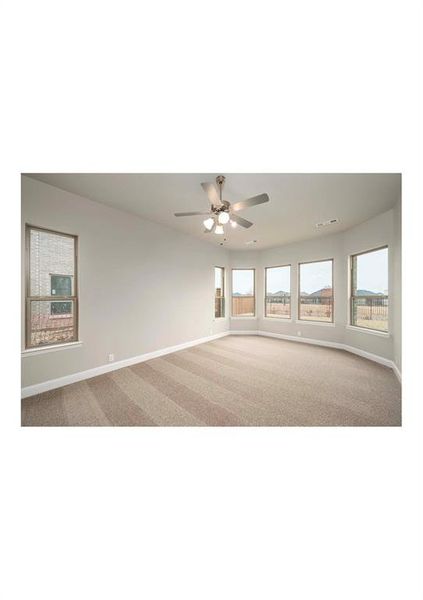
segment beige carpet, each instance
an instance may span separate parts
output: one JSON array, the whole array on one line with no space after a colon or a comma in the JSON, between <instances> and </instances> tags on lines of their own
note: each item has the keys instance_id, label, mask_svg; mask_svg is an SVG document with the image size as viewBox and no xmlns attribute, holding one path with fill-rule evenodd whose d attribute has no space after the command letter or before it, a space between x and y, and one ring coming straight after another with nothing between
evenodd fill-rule
<instances>
[{"instance_id":1,"label":"beige carpet","mask_svg":"<svg viewBox=\"0 0 423 600\"><path fill-rule=\"evenodd\" d=\"M256 336L229 336L214 341L31 397L22 401L22 425L27 426L396 426L401 425L401 392L399 383L391 369L343 351L316 346Z\"/></svg>"}]
</instances>

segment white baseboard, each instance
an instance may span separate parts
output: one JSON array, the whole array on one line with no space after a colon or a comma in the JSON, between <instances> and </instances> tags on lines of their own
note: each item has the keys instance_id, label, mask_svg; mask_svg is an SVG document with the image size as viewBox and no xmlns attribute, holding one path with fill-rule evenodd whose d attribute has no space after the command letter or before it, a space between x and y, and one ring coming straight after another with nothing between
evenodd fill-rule
<instances>
[{"instance_id":1,"label":"white baseboard","mask_svg":"<svg viewBox=\"0 0 423 600\"><path fill-rule=\"evenodd\" d=\"M321 346L339 349L358 355L388 367L392 369L401 383L401 373L393 361L377 355L341 343L294 336L258 330L241 330L237 331L232 330L201 338L188 342L165 348L87 370L51 380L22 388L22 399L31 396L67 385L142 362L194 346L230 335L256 335Z\"/></svg>"},{"instance_id":2,"label":"white baseboard","mask_svg":"<svg viewBox=\"0 0 423 600\"><path fill-rule=\"evenodd\" d=\"M343 350L373 361L388 367L392 369L400 382L401 382L401 373L393 361L384 357L367 352L352 346L337 342L327 341L289 335L259 330L254 330L250 331L239 331L241 332L230 331L230 334L256 335L281 339L297 342L321 346Z\"/></svg>"},{"instance_id":3,"label":"white baseboard","mask_svg":"<svg viewBox=\"0 0 423 600\"><path fill-rule=\"evenodd\" d=\"M258 331L257 334L263 336L267 337L271 337L297 342L328 347L340 349L344 349L344 345L340 343L328 341L318 340L317 339L295 336L284 334L275 333L267 331Z\"/></svg>"},{"instance_id":4,"label":"white baseboard","mask_svg":"<svg viewBox=\"0 0 423 600\"><path fill-rule=\"evenodd\" d=\"M20 397L24 398L54 389L116 370L168 354L191 347L229 335L230 331L226 331L217 334L201 338L188 342L165 348L133 357L72 374L22 388Z\"/></svg>"},{"instance_id":5,"label":"white baseboard","mask_svg":"<svg viewBox=\"0 0 423 600\"><path fill-rule=\"evenodd\" d=\"M395 363L392 360L392 368L400 383L402 382L402 376L401 372Z\"/></svg>"},{"instance_id":6,"label":"white baseboard","mask_svg":"<svg viewBox=\"0 0 423 600\"><path fill-rule=\"evenodd\" d=\"M245 330L232 330L228 332L231 335L257 335L259 334L258 330L251 330L253 331Z\"/></svg>"},{"instance_id":7,"label":"white baseboard","mask_svg":"<svg viewBox=\"0 0 423 600\"><path fill-rule=\"evenodd\" d=\"M365 358L373 361L393 369L393 361L380 356L362 350L348 345L344 345L343 349L349 352Z\"/></svg>"}]
</instances>

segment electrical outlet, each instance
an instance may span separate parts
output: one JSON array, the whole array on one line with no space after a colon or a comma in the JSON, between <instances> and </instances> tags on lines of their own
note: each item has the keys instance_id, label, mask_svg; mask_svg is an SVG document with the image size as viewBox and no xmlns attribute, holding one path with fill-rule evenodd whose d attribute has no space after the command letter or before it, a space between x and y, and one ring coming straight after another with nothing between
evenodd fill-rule
<instances>
[{"instance_id":1,"label":"electrical outlet","mask_svg":"<svg viewBox=\"0 0 423 600\"><path fill-rule=\"evenodd\" d=\"M114 360L114 354L109 354L108 357L109 362L113 362Z\"/></svg>"},{"instance_id":2,"label":"electrical outlet","mask_svg":"<svg viewBox=\"0 0 423 600\"><path fill-rule=\"evenodd\" d=\"M298 329L297 334L298 336L302 336L302 332L299 330Z\"/></svg>"}]
</instances>

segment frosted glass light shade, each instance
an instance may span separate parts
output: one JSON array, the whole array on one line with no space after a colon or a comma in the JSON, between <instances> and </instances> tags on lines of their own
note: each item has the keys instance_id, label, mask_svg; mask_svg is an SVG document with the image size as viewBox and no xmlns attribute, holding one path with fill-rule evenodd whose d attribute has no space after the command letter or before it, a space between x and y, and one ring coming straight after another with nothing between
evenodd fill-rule
<instances>
[{"instance_id":1,"label":"frosted glass light shade","mask_svg":"<svg viewBox=\"0 0 423 600\"><path fill-rule=\"evenodd\" d=\"M226 212L220 212L218 218L218 220L219 224L223 224L221 225L228 223L228 222L230 218L228 213Z\"/></svg>"},{"instance_id":2,"label":"frosted glass light shade","mask_svg":"<svg viewBox=\"0 0 423 600\"><path fill-rule=\"evenodd\" d=\"M211 230L214 224L214 219L210 217L203 221L203 223L204 225L207 230Z\"/></svg>"},{"instance_id":3,"label":"frosted glass light shade","mask_svg":"<svg viewBox=\"0 0 423 600\"><path fill-rule=\"evenodd\" d=\"M237 227L237 223L235 221L231 220L231 224L232 228L236 228Z\"/></svg>"},{"instance_id":4,"label":"frosted glass light shade","mask_svg":"<svg viewBox=\"0 0 423 600\"><path fill-rule=\"evenodd\" d=\"M224 232L223 226L221 225L217 225L215 229L215 233L218 234L223 234Z\"/></svg>"}]
</instances>

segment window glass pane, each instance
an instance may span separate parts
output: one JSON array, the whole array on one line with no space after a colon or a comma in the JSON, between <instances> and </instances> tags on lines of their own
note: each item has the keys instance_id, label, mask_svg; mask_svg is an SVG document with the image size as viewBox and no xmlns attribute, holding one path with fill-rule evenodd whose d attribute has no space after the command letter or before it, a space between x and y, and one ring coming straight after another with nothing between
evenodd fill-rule
<instances>
[{"instance_id":1,"label":"window glass pane","mask_svg":"<svg viewBox=\"0 0 423 600\"><path fill-rule=\"evenodd\" d=\"M71 276L65 276L51 275L51 295L68 296L72 296L72 289Z\"/></svg>"},{"instance_id":2,"label":"window glass pane","mask_svg":"<svg viewBox=\"0 0 423 600\"><path fill-rule=\"evenodd\" d=\"M217 267L215 269L215 282L216 296L222 296L223 294L223 268Z\"/></svg>"},{"instance_id":3,"label":"window glass pane","mask_svg":"<svg viewBox=\"0 0 423 600\"><path fill-rule=\"evenodd\" d=\"M282 267L276 267L266 268L266 288L265 311L266 316L276 318L281 317L290 318L290 304L291 300L290 291L290 266L284 266Z\"/></svg>"},{"instance_id":4,"label":"window glass pane","mask_svg":"<svg viewBox=\"0 0 423 600\"><path fill-rule=\"evenodd\" d=\"M254 270L250 269L245 269L241 270L232 270L232 296L241 295L254 295Z\"/></svg>"},{"instance_id":5,"label":"window glass pane","mask_svg":"<svg viewBox=\"0 0 423 600\"><path fill-rule=\"evenodd\" d=\"M388 247L358 255L352 257L352 279L351 286L352 294L351 321L353 325L370 329L388 332Z\"/></svg>"},{"instance_id":6,"label":"window glass pane","mask_svg":"<svg viewBox=\"0 0 423 600\"><path fill-rule=\"evenodd\" d=\"M232 312L233 316L255 316L254 282L254 269L236 269L232 271Z\"/></svg>"},{"instance_id":7,"label":"window glass pane","mask_svg":"<svg viewBox=\"0 0 423 600\"><path fill-rule=\"evenodd\" d=\"M333 320L333 293L332 270L332 260L309 263L303 263L299 265L300 271L300 290L299 319L304 320L330 322Z\"/></svg>"},{"instance_id":8,"label":"window glass pane","mask_svg":"<svg viewBox=\"0 0 423 600\"><path fill-rule=\"evenodd\" d=\"M220 318L224 317L224 298L220 297L220 298L215 297L215 318Z\"/></svg>"},{"instance_id":9,"label":"window glass pane","mask_svg":"<svg viewBox=\"0 0 423 600\"><path fill-rule=\"evenodd\" d=\"M64 302L36 301L30 301L30 346L39 346L47 344L62 343L75 340L74 333L74 301ZM54 311L62 309L53 308L54 305L66 305L66 313L57 313Z\"/></svg>"},{"instance_id":10,"label":"window glass pane","mask_svg":"<svg viewBox=\"0 0 423 600\"><path fill-rule=\"evenodd\" d=\"M49 232L30 229L30 296L49 296L52 294L53 284L52 275L71 276L71 287L73 286L74 264L74 245L75 241L73 237L66 236ZM74 294L73 288L70 295Z\"/></svg>"},{"instance_id":11,"label":"window glass pane","mask_svg":"<svg viewBox=\"0 0 423 600\"><path fill-rule=\"evenodd\" d=\"M51 302L51 314L53 315L57 315L70 314L72 311L72 306L71 302Z\"/></svg>"},{"instance_id":12,"label":"window glass pane","mask_svg":"<svg viewBox=\"0 0 423 600\"><path fill-rule=\"evenodd\" d=\"M215 318L220 318L224 317L224 268L220 267L215 267Z\"/></svg>"}]
</instances>

